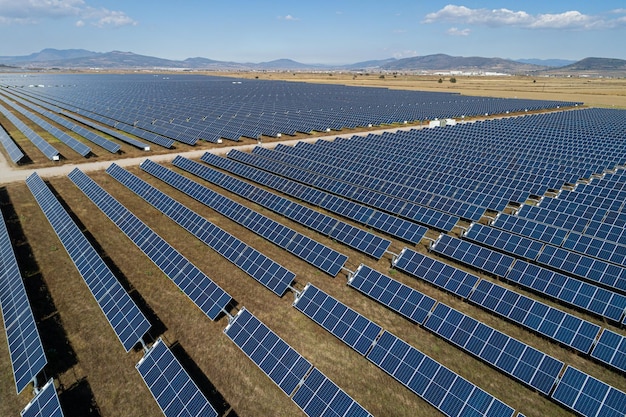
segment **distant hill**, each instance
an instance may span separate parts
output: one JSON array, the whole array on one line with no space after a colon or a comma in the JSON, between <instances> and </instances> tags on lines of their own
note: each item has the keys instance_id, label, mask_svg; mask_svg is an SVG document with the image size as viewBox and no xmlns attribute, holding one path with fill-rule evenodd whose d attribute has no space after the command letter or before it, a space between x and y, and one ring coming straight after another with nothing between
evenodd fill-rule
<instances>
[{"instance_id":1,"label":"distant hill","mask_svg":"<svg viewBox=\"0 0 626 417\"><path fill-rule=\"evenodd\" d=\"M258 63L243 63L220 61L202 57L195 57L182 60L172 60L120 51L101 53L80 49L59 50L55 49L45 49L39 52L23 56L0 56L0 65L19 67L23 69L52 68L62 68L85 69L93 68L106 69L172 69L240 71L238 70L271 71L343 70L350 71L392 71L434 73L439 72L455 72L485 74L493 73L576 76L604 76L619 77L626 76L626 61L621 59L599 58L586 58L577 62L553 59L549 60L528 59L516 61L498 58L452 56L444 54L437 54L399 59L391 58L380 60L370 60L347 65L304 64L290 59L281 59Z\"/></svg>"},{"instance_id":2,"label":"distant hill","mask_svg":"<svg viewBox=\"0 0 626 417\"><path fill-rule=\"evenodd\" d=\"M571 60L557 59L517 59L516 62L536 65L550 67L561 67L575 63L576 61Z\"/></svg>"},{"instance_id":3,"label":"distant hill","mask_svg":"<svg viewBox=\"0 0 626 417\"><path fill-rule=\"evenodd\" d=\"M527 64L500 58L466 57L451 56L444 54L433 54L435 55L420 56L395 60L395 61L385 64L382 68L386 70L413 71L452 71L475 72L487 72L513 74L524 73L544 69L545 67L531 64Z\"/></svg>"}]
</instances>

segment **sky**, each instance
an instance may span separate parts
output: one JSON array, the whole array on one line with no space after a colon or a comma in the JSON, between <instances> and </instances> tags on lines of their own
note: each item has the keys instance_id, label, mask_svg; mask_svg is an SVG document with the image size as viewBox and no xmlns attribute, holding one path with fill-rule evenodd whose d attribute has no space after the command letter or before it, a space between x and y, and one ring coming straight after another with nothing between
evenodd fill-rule
<instances>
[{"instance_id":1,"label":"sky","mask_svg":"<svg viewBox=\"0 0 626 417\"><path fill-rule=\"evenodd\" d=\"M66 49L85 49L97 52L124 51L170 59L182 60L191 57L203 57L223 61L246 62L262 62L286 58L309 64L346 64L388 58L403 58L441 53L456 56L475 56L514 59L558 59L579 60L586 57L626 58L626 2L622 0L461 1L457 2L404 0L400 1L346 0L287 1L221 0L0 0L0 56L27 55L45 48Z\"/></svg>"}]
</instances>

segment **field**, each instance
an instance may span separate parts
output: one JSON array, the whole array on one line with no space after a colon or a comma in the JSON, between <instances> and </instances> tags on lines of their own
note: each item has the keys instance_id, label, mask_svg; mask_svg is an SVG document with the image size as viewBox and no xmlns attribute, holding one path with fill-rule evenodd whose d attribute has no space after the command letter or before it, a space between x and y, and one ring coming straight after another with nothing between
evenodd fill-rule
<instances>
[{"instance_id":1,"label":"field","mask_svg":"<svg viewBox=\"0 0 626 417\"><path fill-rule=\"evenodd\" d=\"M66 416L135 416L162 415L134 367L143 354L139 349L126 354L23 180L0 185L0 207L7 223L48 358L47 377L55 377ZM50 171L46 181L152 323L149 339L164 338L213 404L221 404L220 415L241 416L295 416L304 414L222 333L228 321L224 315L215 323L206 318L120 230L67 178ZM278 298L194 237L100 170L87 174L233 296L238 310L244 306L375 416L440 416L439 412L292 307L293 293ZM527 416L565 416L573 415L553 402L376 303L346 285L347 274L342 272L334 279L138 169L136 165L127 169L297 274L294 287L300 291L309 281ZM459 91L468 94L584 101L589 106L626 108L626 80L552 79L457 77L457 83L437 82L438 77L387 76L335 74L250 74L233 75L266 78L434 90ZM390 268L391 254L377 261L221 189L209 187L349 256L346 268L353 270L363 263L599 379L626 392L624 376L433 287ZM0 416L16 416L33 396L28 388L17 398L5 337L0 338ZM611 329L618 329L595 318L559 305L564 310ZM124 149L124 157L148 157L152 155L130 148ZM48 167L55 164L37 160L23 168L27 169ZM100 155L93 159L106 164L120 156ZM390 251L397 253L407 244L394 239ZM204 144L204 150L233 145L227 142L221 145ZM179 144L176 153L196 149ZM424 242L416 247L424 252L428 249ZM75 164L83 161L77 159L62 162ZM430 231L428 237L436 238L437 233ZM250 145L255 141L247 140L241 144Z\"/></svg>"}]
</instances>

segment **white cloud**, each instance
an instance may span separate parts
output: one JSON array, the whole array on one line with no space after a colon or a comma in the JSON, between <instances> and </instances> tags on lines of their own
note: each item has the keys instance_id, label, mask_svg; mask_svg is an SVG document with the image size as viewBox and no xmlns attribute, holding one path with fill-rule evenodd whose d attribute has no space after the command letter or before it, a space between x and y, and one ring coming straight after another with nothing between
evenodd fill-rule
<instances>
[{"instance_id":1,"label":"white cloud","mask_svg":"<svg viewBox=\"0 0 626 417\"><path fill-rule=\"evenodd\" d=\"M453 28L448 29L446 33L449 35L454 36L468 36L470 33L470 29L467 28L463 29L459 29L455 27L451 27Z\"/></svg>"},{"instance_id":2,"label":"white cloud","mask_svg":"<svg viewBox=\"0 0 626 417\"><path fill-rule=\"evenodd\" d=\"M447 5L436 12L427 14L423 22L427 23L444 22L456 22L466 24L482 25L491 27L512 26L531 29L574 29L583 30L609 28L619 26L624 23L621 18L611 18L607 19L600 15L587 15L574 10L555 14L539 14L533 15L523 11L514 11L507 9L472 9L464 6L452 5ZM621 10L615 10L611 13L621 13Z\"/></svg>"},{"instance_id":3,"label":"white cloud","mask_svg":"<svg viewBox=\"0 0 626 417\"><path fill-rule=\"evenodd\" d=\"M281 16L277 17L281 20L292 21L299 21L300 19L295 17L291 15L286 15L285 16Z\"/></svg>"},{"instance_id":4,"label":"white cloud","mask_svg":"<svg viewBox=\"0 0 626 417\"><path fill-rule=\"evenodd\" d=\"M136 21L121 11L113 11L103 8L95 8L90 6L83 0L0 0L0 24L36 24L46 19L65 18L77 18L75 25L79 27L89 24L99 27L112 26L137 25Z\"/></svg>"}]
</instances>

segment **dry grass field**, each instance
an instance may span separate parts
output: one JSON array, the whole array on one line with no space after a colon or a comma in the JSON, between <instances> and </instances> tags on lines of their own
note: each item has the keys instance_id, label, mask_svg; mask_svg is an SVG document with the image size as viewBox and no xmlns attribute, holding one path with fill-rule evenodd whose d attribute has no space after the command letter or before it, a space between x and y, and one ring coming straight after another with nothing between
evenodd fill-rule
<instances>
[{"instance_id":1,"label":"dry grass field","mask_svg":"<svg viewBox=\"0 0 626 417\"><path fill-rule=\"evenodd\" d=\"M21 181L0 186L0 207L7 223L49 361L46 377L55 377L65 416L137 417L162 415L134 366L143 354L138 350L126 353L25 184ZM64 175L44 178L153 325L147 340L163 337L222 415L247 417L260 416L296 416L304 414L222 333L228 321L224 315L214 323L205 317L121 231ZM101 171L87 174L233 296L237 306L231 313L244 306L375 416L437 417L440 413L291 306L294 294L289 293L280 299L109 176ZM333 278L136 168L129 170L297 274L294 287L301 290L309 281L527 416L568 416L573 415L553 402L348 287L345 272ZM626 80L544 79L504 78L457 78L457 83L437 83L437 78L358 76L339 74L266 74L234 74L240 76L305 81L453 91L494 96L579 100L593 106L626 108ZM207 186L349 256L346 267L353 271L361 262L524 342L586 372L626 392L626 379L620 374L418 280L390 268L390 254L377 261L221 189L195 179ZM17 416L33 395L29 388L16 397L6 339L0 336L0 416ZM591 316L562 307L558 307L616 331L622 331ZM147 153L126 147L122 157L150 156L159 150ZM399 253L406 243L392 239L391 252ZM121 156L100 154L90 160L115 160ZM34 160L29 167L54 165L44 160ZM177 145L175 153L193 149L184 145ZM427 251L426 244L419 244L416 250ZM62 163L80 163L77 157ZM25 148L29 156L38 153ZM200 145L210 148L225 145Z\"/></svg>"}]
</instances>

